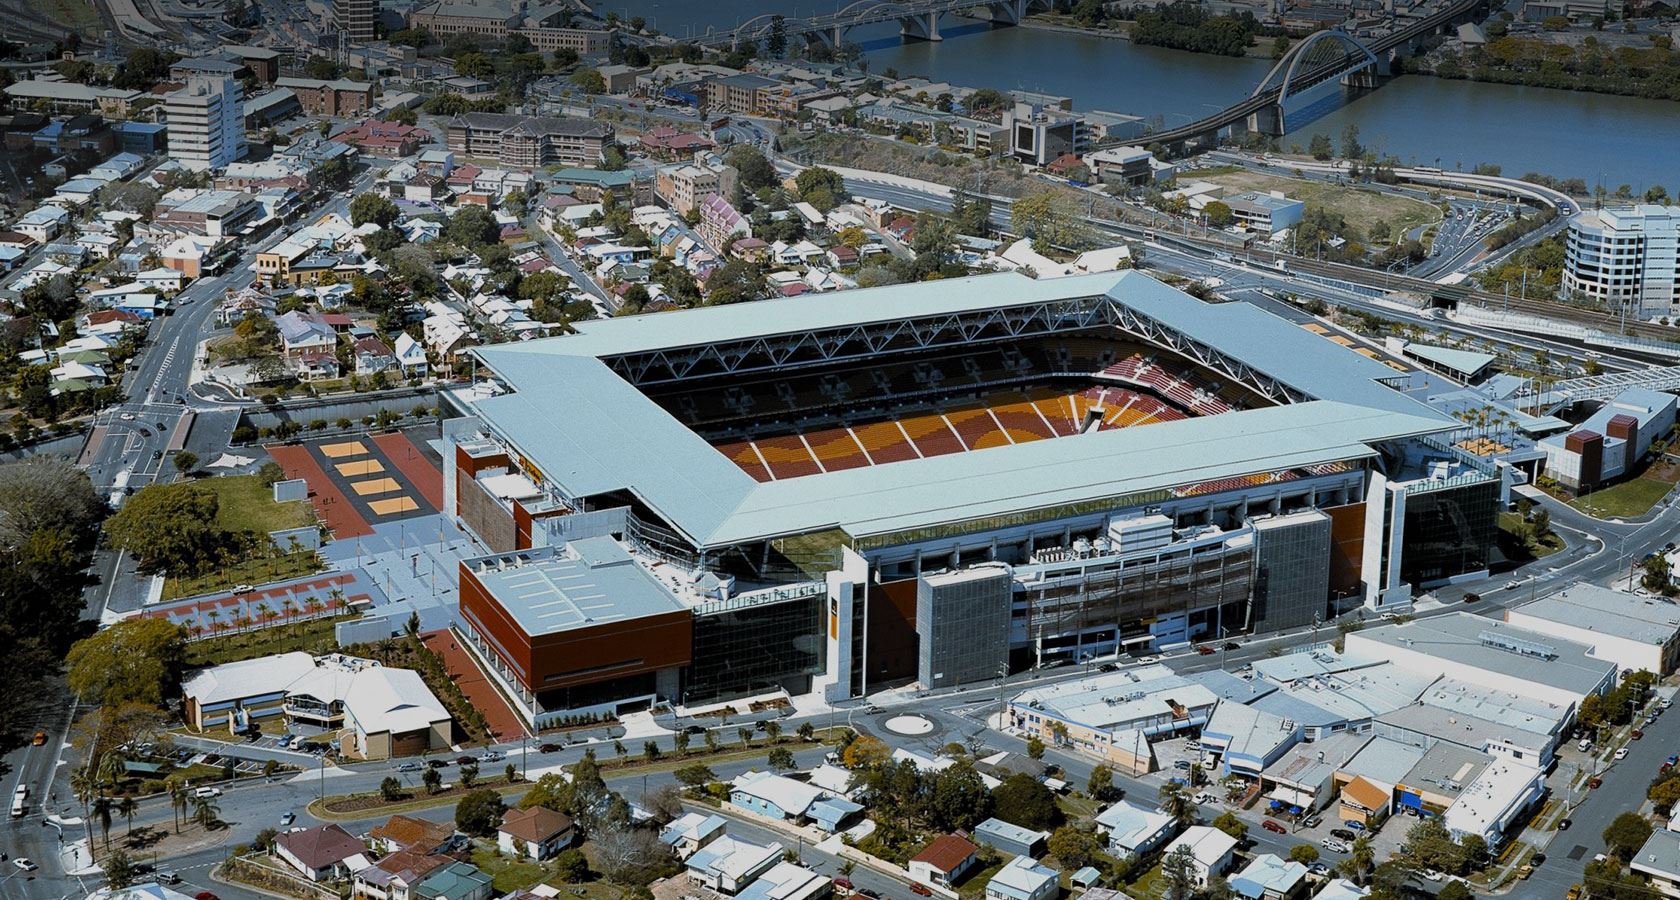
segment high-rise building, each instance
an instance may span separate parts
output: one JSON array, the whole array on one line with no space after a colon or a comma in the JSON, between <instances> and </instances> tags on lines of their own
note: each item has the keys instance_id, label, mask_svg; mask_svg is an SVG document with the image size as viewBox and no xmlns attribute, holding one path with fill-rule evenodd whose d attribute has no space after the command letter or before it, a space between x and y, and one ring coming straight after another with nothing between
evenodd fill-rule
<instances>
[{"instance_id":1,"label":"high-rise building","mask_svg":"<svg viewBox=\"0 0 1680 900\"><path fill-rule=\"evenodd\" d=\"M189 170L203 171L222 167L244 156L242 109L242 90L238 81L229 75L195 74L188 78L184 87L166 96L164 109L168 130L170 157Z\"/></svg>"},{"instance_id":2,"label":"high-rise building","mask_svg":"<svg viewBox=\"0 0 1680 900\"><path fill-rule=\"evenodd\" d=\"M377 0L333 0L332 5L334 21L342 36L350 42L361 43L372 41L375 37L375 23L378 7Z\"/></svg>"},{"instance_id":3,"label":"high-rise building","mask_svg":"<svg viewBox=\"0 0 1680 900\"><path fill-rule=\"evenodd\" d=\"M1649 316L1672 315L1680 304L1680 206L1632 205L1585 212L1570 220L1563 282L1566 291Z\"/></svg>"}]
</instances>

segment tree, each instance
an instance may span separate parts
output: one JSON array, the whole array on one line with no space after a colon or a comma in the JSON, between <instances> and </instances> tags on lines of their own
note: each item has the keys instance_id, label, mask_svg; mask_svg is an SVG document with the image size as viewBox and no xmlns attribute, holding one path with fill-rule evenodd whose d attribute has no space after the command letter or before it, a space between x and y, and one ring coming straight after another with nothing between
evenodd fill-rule
<instances>
[{"instance_id":1,"label":"tree","mask_svg":"<svg viewBox=\"0 0 1680 900\"><path fill-rule=\"evenodd\" d=\"M465 763L460 766L458 780L461 786L468 789L472 788L476 781L479 774L479 766L475 763Z\"/></svg>"},{"instance_id":2,"label":"tree","mask_svg":"<svg viewBox=\"0 0 1680 900\"><path fill-rule=\"evenodd\" d=\"M479 788L466 793L457 804L455 811L455 821L458 828L468 835L484 837L494 833L500 823L504 807L500 795L494 790L487 788Z\"/></svg>"},{"instance_id":3,"label":"tree","mask_svg":"<svg viewBox=\"0 0 1680 900\"><path fill-rule=\"evenodd\" d=\"M1650 836L1653 829L1648 819L1636 812L1623 812L1617 816L1604 831L1602 837L1610 853L1618 857L1625 862L1641 847Z\"/></svg>"},{"instance_id":4,"label":"tree","mask_svg":"<svg viewBox=\"0 0 1680 900\"><path fill-rule=\"evenodd\" d=\"M207 831L219 821L219 807L215 802L213 797L195 795L191 799L191 804L193 808L192 820Z\"/></svg>"},{"instance_id":5,"label":"tree","mask_svg":"<svg viewBox=\"0 0 1680 900\"><path fill-rule=\"evenodd\" d=\"M113 891L119 891L133 884L137 875L133 862L124 850L119 849L109 854L102 866L106 879L106 887Z\"/></svg>"},{"instance_id":6,"label":"tree","mask_svg":"<svg viewBox=\"0 0 1680 900\"><path fill-rule=\"evenodd\" d=\"M442 234L445 239L469 249L476 249L499 242L500 231L492 213L482 207L476 206L468 206L452 215ZM428 258L427 263L429 268L431 262Z\"/></svg>"},{"instance_id":7,"label":"tree","mask_svg":"<svg viewBox=\"0 0 1680 900\"><path fill-rule=\"evenodd\" d=\"M1444 885L1436 895L1437 900L1473 900L1474 896L1462 881L1455 879Z\"/></svg>"},{"instance_id":8,"label":"tree","mask_svg":"<svg viewBox=\"0 0 1680 900\"><path fill-rule=\"evenodd\" d=\"M779 59L784 56L787 48L786 24L783 15L774 15L771 20L768 34L765 40L765 53L772 58Z\"/></svg>"},{"instance_id":9,"label":"tree","mask_svg":"<svg viewBox=\"0 0 1680 900\"><path fill-rule=\"evenodd\" d=\"M1226 833L1240 842L1246 838L1249 827L1230 811L1226 810L1213 819L1210 825Z\"/></svg>"},{"instance_id":10,"label":"tree","mask_svg":"<svg viewBox=\"0 0 1680 900\"><path fill-rule=\"evenodd\" d=\"M687 786L694 787L709 783L717 780L715 773L707 766L702 763L692 763L675 769L672 774L678 781Z\"/></svg>"},{"instance_id":11,"label":"tree","mask_svg":"<svg viewBox=\"0 0 1680 900\"><path fill-rule=\"evenodd\" d=\"M969 759L962 759L932 776L932 784L924 806L923 815L931 826L942 831L968 830L991 815L994 803L984 781Z\"/></svg>"},{"instance_id":12,"label":"tree","mask_svg":"<svg viewBox=\"0 0 1680 900\"><path fill-rule=\"evenodd\" d=\"M1344 159L1353 160L1361 159L1364 155L1364 149L1359 140L1360 131L1356 124L1350 123L1343 130L1341 138L1341 155Z\"/></svg>"},{"instance_id":13,"label":"tree","mask_svg":"<svg viewBox=\"0 0 1680 900\"><path fill-rule=\"evenodd\" d=\"M739 145L729 150L725 157L725 163L736 169L738 183L746 192L756 192L760 189L775 186L780 180L774 167L761 151L751 146Z\"/></svg>"},{"instance_id":14,"label":"tree","mask_svg":"<svg viewBox=\"0 0 1680 900\"><path fill-rule=\"evenodd\" d=\"M349 209L352 224L359 226L371 222L382 228L388 228L397 222L400 216L400 211L396 204L388 198L372 192L364 192L356 197L350 204Z\"/></svg>"},{"instance_id":15,"label":"tree","mask_svg":"<svg viewBox=\"0 0 1680 900\"><path fill-rule=\"evenodd\" d=\"M644 758L649 761L657 760L660 756L661 752L656 742L650 740L644 742L643 753Z\"/></svg>"},{"instance_id":16,"label":"tree","mask_svg":"<svg viewBox=\"0 0 1680 900\"><path fill-rule=\"evenodd\" d=\"M1672 578L1672 568L1665 554L1658 553L1646 558L1641 564L1641 583L1644 588L1655 593L1666 593L1671 584Z\"/></svg>"},{"instance_id":17,"label":"tree","mask_svg":"<svg viewBox=\"0 0 1680 900\"><path fill-rule=\"evenodd\" d=\"M379 789L382 799L388 802L399 800L403 794L401 781L392 776L387 776L381 781Z\"/></svg>"},{"instance_id":18,"label":"tree","mask_svg":"<svg viewBox=\"0 0 1680 900\"><path fill-rule=\"evenodd\" d=\"M1289 858L1295 862L1310 866L1318 861L1320 857L1320 852L1316 847L1310 844L1299 844L1291 848Z\"/></svg>"},{"instance_id":19,"label":"tree","mask_svg":"<svg viewBox=\"0 0 1680 900\"><path fill-rule=\"evenodd\" d=\"M715 270L707 280L708 293L706 301L708 305L723 305L757 299L763 296L767 289L764 275L757 265L742 259L731 259Z\"/></svg>"},{"instance_id":20,"label":"tree","mask_svg":"<svg viewBox=\"0 0 1680 900\"><path fill-rule=\"evenodd\" d=\"M1042 830L1056 824L1059 818L1059 812L1053 795L1047 787L1026 773L1015 773L992 791L995 817L1030 829Z\"/></svg>"},{"instance_id":21,"label":"tree","mask_svg":"<svg viewBox=\"0 0 1680 900\"><path fill-rule=\"evenodd\" d=\"M557 69L568 69L578 64L580 57L576 50L568 48L557 48L552 53L553 66Z\"/></svg>"},{"instance_id":22,"label":"tree","mask_svg":"<svg viewBox=\"0 0 1680 900\"><path fill-rule=\"evenodd\" d=\"M1115 792L1112 769L1104 764L1098 764L1093 769L1087 781L1086 792L1091 798L1100 802L1108 800Z\"/></svg>"},{"instance_id":23,"label":"tree","mask_svg":"<svg viewBox=\"0 0 1680 900\"><path fill-rule=\"evenodd\" d=\"M1042 253L1054 248L1079 249L1089 241L1089 232L1080 209L1071 196L1059 188L1045 187L1030 191L1014 201L1011 211L1011 222L1017 232L1032 239L1034 247Z\"/></svg>"},{"instance_id":24,"label":"tree","mask_svg":"<svg viewBox=\"0 0 1680 900\"><path fill-rule=\"evenodd\" d=\"M1208 224L1215 227L1225 227L1235 223L1235 216L1230 206L1222 201L1215 200L1207 203L1202 210Z\"/></svg>"},{"instance_id":25,"label":"tree","mask_svg":"<svg viewBox=\"0 0 1680 900\"><path fill-rule=\"evenodd\" d=\"M815 740L815 730L814 725L810 722L802 722L796 730L796 735L802 741L807 742L811 742Z\"/></svg>"},{"instance_id":26,"label":"tree","mask_svg":"<svg viewBox=\"0 0 1680 900\"><path fill-rule=\"evenodd\" d=\"M177 692L184 663L185 630L164 618L123 620L73 645L67 658L69 687L85 701L113 708L130 702L157 707Z\"/></svg>"},{"instance_id":27,"label":"tree","mask_svg":"<svg viewBox=\"0 0 1680 900\"><path fill-rule=\"evenodd\" d=\"M422 782L429 794L434 794L440 789L442 781L441 775L436 767L427 765L422 774Z\"/></svg>"},{"instance_id":28,"label":"tree","mask_svg":"<svg viewBox=\"0 0 1680 900\"><path fill-rule=\"evenodd\" d=\"M1039 760L1043 757L1045 750L1045 746L1042 740L1037 734L1029 735L1026 741L1026 748L1028 756L1032 759Z\"/></svg>"},{"instance_id":29,"label":"tree","mask_svg":"<svg viewBox=\"0 0 1680 900\"><path fill-rule=\"evenodd\" d=\"M644 885L651 882L658 873L668 865L669 853L653 831L621 825L616 825L602 830L592 837L596 858L602 873L608 880L620 885Z\"/></svg>"},{"instance_id":30,"label":"tree","mask_svg":"<svg viewBox=\"0 0 1680 900\"><path fill-rule=\"evenodd\" d=\"M583 68L574 72L569 78L570 83L586 93L592 95L605 93L607 86L604 78L599 71L593 68Z\"/></svg>"},{"instance_id":31,"label":"tree","mask_svg":"<svg viewBox=\"0 0 1680 900\"><path fill-rule=\"evenodd\" d=\"M1182 785L1169 781L1160 787L1158 794L1160 810L1171 817L1179 826L1185 826L1195 822L1197 815L1197 807L1192 798Z\"/></svg>"},{"instance_id":32,"label":"tree","mask_svg":"<svg viewBox=\"0 0 1680 900\"><path fill-rule=\"evenodd\" d=\"M890 748L878 738L871 735L857 735L841 751L841 761L844 766L851 769L865 769L878 767L892 756Z\"/></svg>"},{"instance_id":33,"label":"tree","mask_svg":"<svg viewBox=\"0 0 1680 900\"><path fill-rule=\"evenodd\" d=\"M1356 839L1351 846L1349 856L1338 864L1336 868L1338 872L1356 883L1362 884L1375 858L1374 848L1369 837L1361 836Z\"/></svg>"},{"instance_id":34,"label":"tree","mask_svg":"<svg viewBox=\"0 0 1680 900\"><path fill-rule=\"evenodd\" d=\"M556 856L552 863L555 877L563 883L579 883L586 879L589 871L587 858L581 850L576 848L568 848Z\"/></svg>"},{"instance_id":35,"label":"tree","mask_svg":"<svg viewBox=\"0 0 1680 900\"><path fill-rule=\"evenodd\" d=\"M172 462L177 470L184 474L190 473L196 469L200 461L198 455L190 451L182 450L173 455Z\"/></svg>"},{"instance_id":36,"label":"tree","mask_svg":"<svg viewBox=\"0 0 1680 900\"><path fill-rule=\"evenodd\" d=\"M128 499L120 511L109 520L106 529L111 542L136 557L143 572L168 572L174 574L197 574L213 566L222 556L229 536L215 521L220 502L214 493L194 483L148 485Z\"/></svg>"},{"instance_id":37,"label":"tree","mask_svg":"<svg viewBox=\"0 0 1680 900\"><path fill-rule=\"evenodd\" d=\"M1321 133L1315 133L1311 138L1309 144L1309 152L1317 161L1328 161L1334 156L1333 146L1329 137Z\"/></svg>"},{"instance_id":38,"label":"tree","mask_svg":"<svg viewBox=\"0 0 1680 900\"><path fill-rule=\"evenodd\" d=\"M785 747L775 747L768 753L767 762L771 769L787 771L797 767L797 763L791 751Z\"/></svg>"},{"instance_id":39,"label":"tree","mask_svg":"<svg viewBox=\"0 0 1680 900\"><path fill-rule=\"evenodd\" d=\"M1104 843L1097 835L1070 825L1064 825L1053 832L1046 845L1050 854L1056 857L1063 869L1076 869L1090 864L1100 858Z\"/></svg>"},{"instance_id":40,"label":"tree","mask_svg":"<svg viewBox=\"0 0 1680 900\"><path fill-rule=\"evenodd\" d=\"M640 805L652 815L656 821L668 822L681 816L684 812L681 789L667 783L642 796Z\"/></svg>"},{"instance_id":41,"label":"tree","mask_svg":"<svg viewBox=\"0 0 1680 900\"><path fill-rule=\"evenodd\" d=\"M813 166L805 169L799 173L795 180L796 189L801 199L810 203L818 209L825 212L846 201L848 197L842 176L830 169L819 166Z\"/></svg>"},{"instance_id":42,"label":"tree","mask_svg":"<svg viewBox=\"0 0 1680 900\"><path fill-rule=\"evenodd\" d=\"M1182 846L1162 858L1161 869L1162 897L1166 900L1191 900L1197 890L1196 863L1194 855L1189 846Z\"/></svg>"}]
</instances>

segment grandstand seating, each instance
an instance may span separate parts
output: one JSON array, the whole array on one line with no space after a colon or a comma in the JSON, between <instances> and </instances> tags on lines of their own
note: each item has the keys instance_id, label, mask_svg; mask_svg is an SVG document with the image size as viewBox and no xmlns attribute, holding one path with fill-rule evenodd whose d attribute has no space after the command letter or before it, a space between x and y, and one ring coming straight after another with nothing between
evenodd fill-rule
<instances>
[{"instance_id":1,"label":"grandstand seating","mask_svg":"<svg viewBox=\"0 0 1680 900\"><path fill-rule=\"evenodd\" d=\"M944 412L945 419L961 438L965 447L969 449L977 449L981 439L998 432L1000 428L984 402L973 402ZM997 443L988 443L987 446L995 446ZM1006 439L1000 443L1010 443Z\"/></svg>"},{"instance_id":2,"label":"grandstand seating","mask_svg":"<svg viewBox=\"0 0 1680 900\"><path fill-rule=\"evenodd\" d=\"M906 418L899 423L922 456L927 457L965 451L966 447L952 431L944 416L936 413Z\"/></svg>"},{"instance_id":3,"label":"grandstand seating","mask_svg":"<svg viewBox=\"0 0 1680 900\"><path fill-rule=\"evenodd\" d=\"M762 482L770 480L770 474L750 442L740 441L720 445L716 448L744 471L756 480Z\"/></svg>"},{"instance_id":4,"label":"grandstand seating","mask_svg":"<svg viewBox=\"0 0 1680 900\"><path fill-rule=\"evenodd\" d=\"M1036 391L1029 394L1010 393L998 396L991 408L992 415L1000 426L1008 432L1016 444L1024 440L1047 439L1069 432L1055 430L1036 406L1036 401L1040 399L1048 400L1056 392L1046 391Z\"/></svg>"},{"instance_id":5,"label":"grandstand seating","mask_svg":"<svg viewBox=\"0 0 1680 900\"><path fill-rule=\"evenodd\" d=\"M908 441L896 422L878 422L855 426L852 430L854 437L875 464L895 462L918 458L915 447Z\"/></svg>"},{"instance_id":6,"label":"grandstand seating","mask_svg":"<svg viewBox=\"0 0 1680 900\"><path fill-rule=\"evenodd\" d=\"M810 450L798 435L759 439L753 442L773 476L778 480L815 474L822 471Z\"/></svg>"},{"instance_id":7,"label":"grandstand seating","mask_svg":"<svg viewBox=\"0 0 1680 900\"><path fill-rule=\"evenodd\" d=\"M817 461L825 471L836 471L870 465L870 459L854 439L848 428L830 428L824 430L806 433L804 437Z\"/></svg>"}]
</instances>

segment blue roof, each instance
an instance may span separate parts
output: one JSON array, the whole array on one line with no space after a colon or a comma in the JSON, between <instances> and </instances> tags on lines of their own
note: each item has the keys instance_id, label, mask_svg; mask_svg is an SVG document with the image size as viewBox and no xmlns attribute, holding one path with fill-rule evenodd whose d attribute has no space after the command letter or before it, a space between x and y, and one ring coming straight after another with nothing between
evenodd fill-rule
<instances>
[{"instance_id":1,"label":"blue roof","mask_svg":"<svg viewBox=\"0 0 1680 900\"><path fill-rule=\"evenodd\" d=\"M1011 273L579 323L579 334L473 350L512 392L483 399L460 397L549 480L573 498L628 490L701 549L840 527L855 537L881 534L1161 490L1191 483L1375 456L1368 444L1452 429L1459 423L1378 381L1397 376L1393 369L1324 340L1246 303L1205 304L1135 271L1039 280ZM1317 401L1162 423L760 483L606 365L601 358L928 317L1086 297L1104 298L1271 376Z\"/></svg>"}]
</instances>

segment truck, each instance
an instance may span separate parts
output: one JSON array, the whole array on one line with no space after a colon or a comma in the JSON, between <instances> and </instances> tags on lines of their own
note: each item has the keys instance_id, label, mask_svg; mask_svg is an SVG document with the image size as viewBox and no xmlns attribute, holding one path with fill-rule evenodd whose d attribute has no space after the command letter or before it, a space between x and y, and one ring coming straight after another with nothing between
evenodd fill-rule
<instances>
[{"instance_id":1,"label":"truck","mask_svg":"<svg viewBox=\"0 0 1680 900\"><path fill-rule=\"evenodd\" d=\"M13 796L11 815L14 818L21 818L26 814L26 810L28 797L28 787L22 784L18 784L15 788Z\"/></svg>"},{"instance_id":2,"label":"truck","mask_svg":"<svg viewBox=\"0 0 1680 900\"><path fill-rule=\"evenodd\" d=\"M127 495L127 487L132 471L124 468L113 480L113 489L109 497L109 505L113 511L120 509Z\"/></svg>"}]
</instances>

